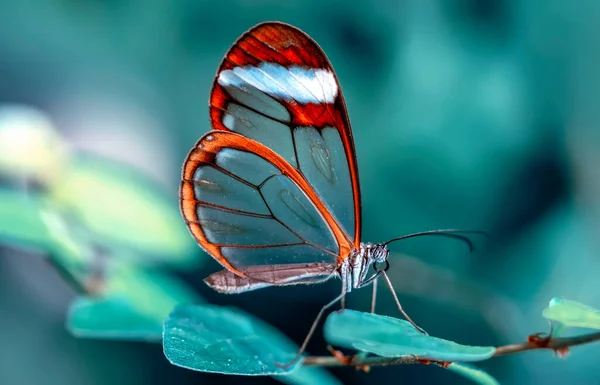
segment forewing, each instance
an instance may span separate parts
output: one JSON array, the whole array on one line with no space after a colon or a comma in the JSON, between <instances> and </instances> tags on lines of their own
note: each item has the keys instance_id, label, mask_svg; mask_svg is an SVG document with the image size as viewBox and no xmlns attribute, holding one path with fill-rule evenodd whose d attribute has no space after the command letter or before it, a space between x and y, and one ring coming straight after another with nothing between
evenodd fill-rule
<instances>
[{"instance_id":1,"label":"forewing","mask_svg":"<svg viewBox=\"0 0 600 385\"><path fill-rule=\"evenodd\" d=\"M359 248L361 223L359 184L353 139L343 97L332 66L322 50L308 35L296 28L282 23L269 22L258 25L244 34L230 49L219 69L210 98L210 115L214 130L232 131L259 142L274 151L301 173L312 186L327 209L344 230L355 248Z\"/></svg>"},{"instance_id":2,"label":"forewing","mask_svg":"<svg viewBox=\"0 0 600 385\"><path fill-rule=\"evenodd\" d=\"M309 263L323 263L336 264L342 255L347 255L352 247L344 232L324 205L304 177L282 157L262 144L232 132L214 131L201 138L185 162L181 190L181 204L182 212L191 232L201 246L224 266L239 276L249 276L243 271L246 266Z\"/></svg>"}]
</instances>

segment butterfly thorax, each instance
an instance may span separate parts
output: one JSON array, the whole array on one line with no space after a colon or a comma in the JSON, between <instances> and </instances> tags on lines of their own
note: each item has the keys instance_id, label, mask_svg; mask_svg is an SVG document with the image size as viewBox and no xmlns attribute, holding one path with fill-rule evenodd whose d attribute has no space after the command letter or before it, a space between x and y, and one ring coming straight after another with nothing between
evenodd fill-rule
<instances>
[{"instance_id":1,"label":"butterfly thorax","mask_svg":"<svg viewBox=\"0 0 600 385\"><path fill-rule=\"evenodd\" d=\"M386 261L390 252L384 244L361 243L359 248L353 251L342 266L340 273L345 290L348 292L352 289L361 288L368 280L368 273L372 265L381 263Z\"/></svg>"}]
</instances>

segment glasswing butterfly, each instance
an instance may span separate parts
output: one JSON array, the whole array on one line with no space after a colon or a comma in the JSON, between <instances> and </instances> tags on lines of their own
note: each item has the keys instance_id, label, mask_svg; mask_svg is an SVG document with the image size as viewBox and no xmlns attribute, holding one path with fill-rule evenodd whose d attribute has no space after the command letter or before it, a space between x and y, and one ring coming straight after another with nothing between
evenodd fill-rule
<instances>
[{"instance_id":1,"label":"glasswing butterfly","mask_svg":"<svg viewBox=\"0 0 600 385\"><path fill-rule=\"evenodd\" d=\"M213 130L200 138L185 160L180 193L181 211L190 231L202 248L226 268L204 279L209 286L221 293L239 293L271 286L321 283L337 276L343 281L341 294L321 309L293 363L300 357L323 313L340 300L344 308L345 293L375 283L381 275L395 293L385 272L389 266L387 244L396 240L425 235L438 235L460 239L473 246L462 230L435 230L412 234L375 244L361 242L361 200L354 144L348 116L338 80L328 59L317 43L301 30L280 22L260 23L242 35L228 51L218 70L209 99L210 118ZM398 309L420 330L404 312L394 293ZM374 288L372 312L374 308L376 284ZM373 265L374 273L367 274Z\"/></svg>"}]
</instances>

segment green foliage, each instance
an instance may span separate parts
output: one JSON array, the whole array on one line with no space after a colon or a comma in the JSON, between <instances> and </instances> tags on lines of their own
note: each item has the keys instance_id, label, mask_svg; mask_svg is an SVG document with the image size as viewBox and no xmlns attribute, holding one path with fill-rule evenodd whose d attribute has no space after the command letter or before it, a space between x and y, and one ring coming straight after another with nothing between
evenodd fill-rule
<instances>
[{"instance_id":1,"label":"green foliage","mask_svg":"<svg viewBox=\"0 0 600 385\"><path fill-rule=\"evenodd\" d=\"M338 379L331 375L329 371L323 369L318 367L298 367L298 368L287 374L272 376L274 378L283 383L290 385L312 385L316 384L323 385L341 385Z\"/></svg>"},{"instance_id":2,"label":"green foliage","mask_svg":"<svg viewBox=\"0 0 600 385\"><path fill-rule=\"evenodd\" d=\"M20 191L9 189L0 189L0 242L16 246L35 247L47 248L51 242L49 238L48 232L41 218L41 213L46 204L45 199L37 194L30 194L26 195Z\"/></svg>"},{"instance_id":3,"label":"green foliage","mask_svg":"<svg viewBox=\"0 0 600 385\"><path fill-rule=\"evenodd\" d=\"M150 270L137 266L133 262L141 258L125 248L102 250L96 246L97 235L89 232L87 228L74 218L56 209L42 193L24 195L22 191L5 189L0 191L0 231L0 240L13 245L39 248L47 253L51 261L74 288L84 295L74 301L70 308L66 324L69 331L78 337L138 340L161 340L164 319L177 304L184 302L201 302L201 298L182 282L169 274Z\"/></svg>"},{"instance_id":4,"label":"green foliage","mask_svg":"<svg viewBox=\"0 0 600 385\"><path fill-rule=\"evenodd\" d=\"M570 327L579 327L595 329L600 329L600 311L591 307L575 301L567 300L560 298L553 298L550 302L548 307L543 311L542 315L547 319L556 323L557 328Z\"/></svg>"},{"instance_id":5,"label":"green foliage","mask_svg":"<svg viewBox=\"0 0 600 385\"><path fill-rule=\"evenodd\" d=\"M194 303L203 302L199 296L190 288L181 281L169 275L163 273L141 269L130 265L124 265L115 269L113 273L107 281L107 286L105 292L107 296L126 298L141 313L153 318L160 319L162 323L177 304L192 302Z\"/></svg>"},{"instance_id":6,"label":"green foliage","mask_svg":"<svg viewBox=\"0 0 600 385\"><path fill-rule=\"evenodd\" d=\"M86 233L87 241L108 249L123 249L139 264L150 265L155 264L186 267L196 264L200 261L201 255L193 239L189 234L179 212L177 194L166 195L164 188L137 169L87 153L73 153L50 120L40 111L24 106L1 106L0 111L0 179L9 181L11 187L0 190L0 242L7 242L19 245L52 248L52 242L47 242L42 216L49 211L71 221L76 221L80 233ZM25 182L39 186L39 191L31 192L25 190Z\"/></svg>"},{"instance_id":7,"label":"green foliage","mask_svg":"<svg viewBox=\"0 0 600 385\"><path fill-rule=\"evenodd\" d=\"M187 266L198 262L200 253L181 220L176 195L169 197L158 186L136 170L104 159L80 154L73 156L49 121L34 111L18 109L3 109L0 113L0 135L3 139L0 154L0 176L6 176L11 185L0 190L0 242L21 247L36 247L42 250L67 281L83 296L74 301L69 310L67 328L75 335L82 337L120 339L161 339L164 320L172 309L180 302L201 302L199 296L177 279L167 274L145 269L142 265L162 265ZM33 181L42 187L35 191L27 191L19 185L21 180Z\"/></svg>"},{"instance_id":8,"label":"green foliage","mask_svg":"<svg viewBox=\"0 0 600 385\"><path fill-rule=\"evenodd\" d=\"M490 358L495 352L495 347L486 347L461 345L454 342L422 334L412 326L409 322L395 318L350 310L331 313L327 319L324 328L325 337L328 342L334 345L366 352L386 357L398 357L412 355L422 359L447 362L462 361L478 361Z\"/></svg>"},{"instance_id":9,"label":"green foliage","mask_svg":"<svg viewBox=\"0 0 600 385\"><path fill-rule=\"evenodd\" d=\"M451 363L447 369L468 378L474 382L481 385L499 385L498 381L487 373L473 366L466 363Z\"/></svg>"},{"instance_id":10,"label":"green foliage","mask_svg":"<svg viewBox=\"0 0 600 385\"><path fill-rule=\"evenodd\" d=\"M86 286L88 281L94 270L104 270L106 261L102 259L103 257L96 252L85 236L85 232L75 223L69 221L62 215L53 210L41 211L40 216L50 240L47 250L50 259L68 281L80 292L87 292Z\"/></svg>"},{"instance_id":11,"label":"green foliage","mask_svg":"<svg viewBox=\"0 0 600 385\"><path fill-rule=\"evenodd\" d=\"M165 322L163 336L163 347L165 355L172 364L192 370L237 375L273 375L278 381L292 385L310 385L314 384L331 385L339 384L338 380L325 370L317 367L302 367L299 362L287 368L281 368L276 363L288 363L296 354L299 347L273 327L236 308L211 305L199 305L184 304L176 307Z\"/></svg>"},{"instance_id":12,"label":"green foliage","mask_svg":"<svg viewBox=\"0 0 600 385\"><path fill-rule=\"evenodd\" d=\"M298 351L298 347L286 337L273 327L235 308L228 307L179 305L168 317L164 327L163 344L165 355L172 364L197 371L243 375L270 375L287 373L296 368L297 364L287 368L281 368L275 363L285 363L290 361Z\"/></svg>"},{"instance_id":13,"label":"green foliage","mask_svg":"<svg viewBox=\"0 0 600 385\"><path fill-rule=\"evenodd\" d=\"M185 227L180 215L176 195L167 196L160 187L135 170L103 159L79 155L51 187L50 194L57 206L74 216L100 242L104 245L115 247L124 247L135 252L130 256L138 258L138 263L158 263L181 266L186 266L198 262L199 254L195 243Z\"/></svg>"},{"instance_id":14,"label":"green foliage","mask_svg":"<svg viewBox=\"0 0 600 385\"><path fill-rule=\"evenodd\" d=\"M67 322L67 328L74 335L79 337L126 340L141 340L160 341L162 337L163 324L168 315L177 304L189 302L201 302L201 298L181 282L169 276L156 272L151 272L125 265L113 269L100 289L102 297L96 298L88 296L77 298L70 306Z\"/></svg>"},{"instance_id":15,"label":"green foliage","mask_svg":"<svg viewBox=\"0 0 600 385\"><path fill-rule=\"evenodd\" d=\"M70 305L67 321L67 329L74 335L78 337L118 340L128 340L137 341L141 340L154 341L161 341L162 335L162 321L149 318L131 308L131 304L126 300L118 298L96 299L89 297L79 297Z\"/></svg>"}]
</instances>

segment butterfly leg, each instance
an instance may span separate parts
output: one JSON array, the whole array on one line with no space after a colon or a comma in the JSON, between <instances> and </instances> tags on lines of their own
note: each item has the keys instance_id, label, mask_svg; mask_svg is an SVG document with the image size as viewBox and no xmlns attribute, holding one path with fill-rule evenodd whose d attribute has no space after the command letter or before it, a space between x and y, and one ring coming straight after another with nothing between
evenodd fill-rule
<instances>
[{"instance_id":1,"label":"butterfly leg","mask_svg":"<svg viewBox=\"0 0 600 385\"><path fill-rule=\"evenodd\" d=\"M332 354L335 357L341 362L346 365L351 365L355 362L360 359L366 358L369 354L365 352L358 352L352 356L346 356L342 353L334 349L328 344L328 349ZM373 287L372 296L371 308L370 310L371 314L375 314L375 309L377 294L377 286L379 274L376 274L375 278L366 282L365 286L370 283ZM356 366L357 370L362 370L366 372L370 372L370 367L366 366L360 367Z\"/></svg>"},{"instance_id":2,"label":"butterfly leg","mask_svg":"<svg viewBox=\"0 0 600 385\"><path fill-rule=\"evenodd\" d=\"M366 358L369 354L365 352L358 352L352 356L347 356L340 352L336 350L330 345L328 345L327 348L332 354L336 358L345 365L353 365L353 363L360 359ZM372 315L375 311L375 307L377 294L377 279L382 273L377 273L372 277L361 284L358 288L360 288L372 284L373 286L371 309ZM358 370L363 370L368 373L370 369L367 365L363 367L357 367Z\"/></svg>"},{"instance_id":3,"label":"butterfly leg","mask_svg":"<svg viewBox=\"0 0 600 385\"><path fill-rule=\"evenodd\" d=\"M370 308L371 315L375 313L376 302L377 296L377 285L378 281L376 280L374 280L372 284L373 288L372 293L371 310Z\"/></svg>"},{"instance_id":4,"label":"butterfly leg","mask_svg":"<svg viewBox=\"0 0 600 385\"><path fill-rule=\"evenodd\" d=\"M347 264L344 264L340 269L339 274L340 272L340 276L342 283L342 288L341 301L340 299L341 305L341 310L345 309L346 299L345 295L351 291L352 287L352 275L349 269Z\"/></svg>"},{"instance_id":5,"label":"butterfly leg","mask_svg":"<svg viewBox=\"0 0 600 385\"><path fill-rule=\"evenodd\" d=\"M385 279L390 290L396 303L398 309L401 313L417 330L426 335L428 334L425 330L418 326L408 315L403 309L396 294L391 282L385 271L382 271L382 274Z\"/></svg>"},{"instance_id":6,"label":"butterfly leg","mask_svg":"<svg viewBox=\"0 0 600 385\"><path fill-rule=\"evenodd\" d=\"M317 315L312 325L299 350L294 358L289 362L284 364L276 363L276 365L283 368L287 368L291 366L298 361L301 357L305 350L307 345L311 338L320 320L326 311L332 306L344 298L346 292L344 291L340 295L327 304L323 306Z\"/></svg>"}]
</instances>

